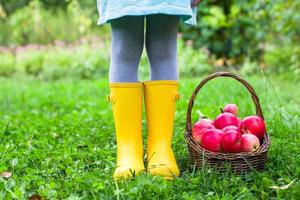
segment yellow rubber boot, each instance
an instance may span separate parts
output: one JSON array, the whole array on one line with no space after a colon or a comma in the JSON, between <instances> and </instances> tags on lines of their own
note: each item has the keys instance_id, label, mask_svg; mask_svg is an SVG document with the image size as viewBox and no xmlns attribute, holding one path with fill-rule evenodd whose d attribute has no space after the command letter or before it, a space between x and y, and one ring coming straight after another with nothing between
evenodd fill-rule
<instances>
[{"instance_id":1,"label":"yellow rubber boot","mask_svg":"<svg viewBox=\"0 0 300 200\"><path fill-rule=\"evenodd\" d=\"M117 145L117 165L114 174L114 179L127 178L132 177L145 169L143 161L143 155L142 132L142 83L110 83L110 91L109 100L112 104L116 135Z\"/></svg>"},{"instance_id":2,"label":"yellow rubber boot","mask_svg":"<svg viewBox=\"0 0 300 200\"><path fill-rule=\"evenodd\" d=\"M179 171L171 146L171 142L173 134L173 129L175 108L176 102L179 98L178 89L178 81L166 80L159 81L148 81L143 83L144 89L144 94L145 100L147 121L148 133L147 158L148 164L147 169L151 174L156 175L162 175L165 179L172 180L174 176L179 176Z\"/></svg>"}]
</instances>

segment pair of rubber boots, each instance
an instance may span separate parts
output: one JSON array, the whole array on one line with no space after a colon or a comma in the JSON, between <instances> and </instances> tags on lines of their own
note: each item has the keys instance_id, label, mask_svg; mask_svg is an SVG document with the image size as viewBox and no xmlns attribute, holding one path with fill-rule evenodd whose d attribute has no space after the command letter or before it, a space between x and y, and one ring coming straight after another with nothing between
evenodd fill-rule
<instances>
[{"instance_id":1,"label":"pair of rubber boots","mask_svg":"<svg viewBox=\"0 0 300 200\"><path fill-rule=\"evenodd\" d=\"M179 99L178 88L178 82L171 80L160 80L156 81L148 81L141 83L110 83L110 91L109 100L112 104L116 135L117 145L117 166L114 175L114 179L127 178L134 176L143 171L146 171L152 174L162 176L166 179L172 180L174 176L179 176L179 171L171 146L171 142L173 134L173 127L176 101ZM147 171L145 167L143 159L142 124L142 106L143 92L145 101L148 132L147 153Z\"/></svg>"}]
</instances>

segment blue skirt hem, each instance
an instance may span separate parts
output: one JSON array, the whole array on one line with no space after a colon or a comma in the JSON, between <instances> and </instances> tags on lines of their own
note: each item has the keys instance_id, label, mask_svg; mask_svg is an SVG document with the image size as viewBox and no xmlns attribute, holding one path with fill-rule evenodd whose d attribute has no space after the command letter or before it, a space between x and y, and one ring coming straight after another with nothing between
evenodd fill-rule
<instances>
[{"instance_id":1,"label":"blue skirt hem","mask_svg":"<svg viewBox=\"0 0 300 200\"><path fill-rule=\"evenodd\" d=\"M172 9L164 9L164 12L160 11L159 12L157 8L150 7L152 8L147 7L143 7L143 9L139 8L132 7L128 7L128 8L122 11L121 13L117 11L111 11L101 15L101 13L97 23L99 25L107 23L110 23L112 20L117 19L121 17L128 16L141 16L155 14L156 14L179 15L183 21L187 24L193 25L197 25L196 18L196 8L192 8L192 12L188 12L185 10L178 9L177 7L172 7Z\"/></svg>"}]
</instances>

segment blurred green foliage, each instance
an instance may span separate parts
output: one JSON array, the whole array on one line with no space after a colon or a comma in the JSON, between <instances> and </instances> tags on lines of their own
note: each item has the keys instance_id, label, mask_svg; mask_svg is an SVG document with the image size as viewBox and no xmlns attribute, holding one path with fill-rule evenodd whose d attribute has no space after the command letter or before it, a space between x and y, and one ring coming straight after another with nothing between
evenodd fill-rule
<instances>
[{"instance_id":1,"label":"blurred green foliage","mask_svg":"<svg viewBox=\"0 0 300 200\"><path fill-rule=\"evenodd\" d=\"M1 0L0 2L5 12L9 15L22 8L28 5L33 1L37 1L35 0ZM38 1L44 9L52 9L53 11L62 10L67 10L69 5L70 4L74 2L73 0L38 0ZM83 0L79 0L81 1L76 1L83 7L87 7L91 10L96 11L95 2L96 1Z\"/></svg>"},{"instance_id":2,"label":"blurred green foliage","mask_svg":"<svg viewBox=\"0 0 300 200\"><path fill-rule=\"evenodd\" d=\"M187 41L192 41L195 48L206 47L214 57L226 59L230 60L230 63L239 64L246 62L256 62L261 64L261 67L268 71L280 72L285 71L291 71L297 74L300 72L300 15L300 1L286 0L250 0L246 1L232 0L225 1L209 0L204 0L200 5L198 11L198 27L186 26L180 26L183 33L183 39Z\"/></svg>"},{"instance_id":3,"label":"blurred green foliage","mask_svg":"<svg viewBox=\"0 0 300 200\"><path fill-rule=\"evenodd\" d=\"M0 62L0 76L14 76L23 75L32 76L42 80L56 80L68 78L79 79L92 79L106 76L108 75L110 54L108 50L110 45L109 42L102 41L98 41L94 43L101 43L104 45L96 45L91 42L85 42L82 44L68 45L59 44L49 47L37 46L29 47L31 46L17 48L12 51L8 51L4 53L0 53L0 60L5 62ZM213 67L208 62L207 53L195 51L191 46L184 46L184 43L180 40L178 49L180 56L179 60L180 72L182 76L188 77L192 77L198 74L209 73L213 71ZM140 75L142 78L146 78L149 74L149 70L147 58L145 54L142 55ZM199 63L201 63L201 67L199 67Z\"/></svg>"},{"instance_id":4,"label":"blurred green foliage","mask_svg":"<svg viewBox=\"0 0 300 200\"><path fill-rule=\"evenodd\" d=\"M296 75L300 75L300 11L300 1L286 0L250 0L246 1L230 0L223 1L211 0L203 0L198 9L198 26L190 26L181 24L180 31L182 34L182 39L189 46L191 46L196 50L183 54L202 65L202 70L197 66L189 65L190 62L184 61L184 65L196 74L211 70L211 65L236 66L246 73L256 73L261 70L277 73L290 72ZM109 35L106 26L96 26L98 15L95 1L79 0L0 0L0 45L16 46L34 43L45 44L54 43L59 40L72 42L91 34ZM9 61L4 61L3 66L8 65ZM4 73L9 75L13 71L9 71Z\"/></svg>"},{"instance_id":5,"label":"blurred green foliage","mask_svg":"<svg viewBox=\"0 0 300 200\"><path fill-rule=\"evenodd\" d=\"M68 1L67 7L64 9L60 8L55 10L47 8L46 10L44 3L37 0L30 1L28 5L15 10L14 12L9 15L5 15L0 23L0 27L3 31L0 36L0 44L9 45L22 45L30 43L34 43L47 44L56 40L73 41L83 36L90 34L94 25L92 20L92 16L88 10L82 7L78 1Z\"/></svg>"},{"instance_id":6,"label":"blurred green foliage","mask_svg":"<svg viewBox=\"0 0 300 200\"><path fill-rule=\"evenodd\" d=\"M56 80L65 78L84 79L98 78L102 75L104 75L108 73L109 59L108 52L103 48L96 48L89 45L79 45L81 46L67 48L55 47L45 49L29 50L25 50L14 55L8 52L0 54L0 59L6 62L0 62L0 76L25 75L32 76L44 80Z\"/></svg>"}]
</instances>

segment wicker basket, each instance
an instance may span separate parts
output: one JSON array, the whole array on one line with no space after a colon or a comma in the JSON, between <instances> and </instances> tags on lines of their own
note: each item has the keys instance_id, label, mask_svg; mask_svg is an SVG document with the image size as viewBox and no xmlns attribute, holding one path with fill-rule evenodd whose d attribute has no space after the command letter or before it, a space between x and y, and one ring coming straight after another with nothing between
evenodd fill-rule
<instances>
[{"instance_id":1,"label":"wicker basket","mask_svg":"<svg viewBox=\"0 0 300 200\"><path fill-rule=\"evenodd\" d=\"M263 139L262 144L258 149L252 152L230 153L226 153L212 152L204 149L193 139L192 134L192 129L191 114L195 98L202 87L209 81L215 78L220 77L227 77L235 79L244 85L250 93L253 101L256 107L256 115L264 119L262 111L260 104L259 99L252 86L246 81L237 75L233 73L227 72L218 72L210 75L201 81L194 91L190 99L187 111L186 122L186 132L185 137L188 145L188 149L190 158L190 163L193 167L200 168L206 166L211 166L215 167L218 171L225 172L229 168L234 172L238 173L242 173L247 172L252 170L256 170L260 171L264 169L266 163L268 158L268 150L270 143L270 139L268 135L269 134L265 134Z\"/></svg>"}]
</instances>

